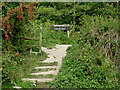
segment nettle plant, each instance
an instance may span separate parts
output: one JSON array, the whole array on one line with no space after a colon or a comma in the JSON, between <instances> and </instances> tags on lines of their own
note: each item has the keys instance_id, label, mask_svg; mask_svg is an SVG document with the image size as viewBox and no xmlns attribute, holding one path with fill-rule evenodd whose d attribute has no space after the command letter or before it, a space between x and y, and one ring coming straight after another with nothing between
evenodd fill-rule
<instances>
[{"instance_id":1,"label":"nettle plant","mask_svg":"<svg viewBox=\"0 0 120 90\"><path fill-rule=\"evenodd\" d=\"M24 24L28 23L28 19L29 20L35 19L35 16L33 10L34 12L34 4L36 3L29 3L21 2L23 3L13 2L5 2L3 3L2 4L2 32L3 30L2 35L2 51L3 57L2 61L3 73L2 71L3 75L3 81L9 80L9 81L13 82L12 78L17 76L15 72L17 71L17 68L22 61L20 58L19 51L17 52L14 51L16 50L14 49L19 48L17 47L21 45L17 45L17 43L18 39L16 38L23 37L24 33L24 30L26 29L23 28ZM16 68L16 69L13 70L13 68Z\"/></svg>"}]
</instances>

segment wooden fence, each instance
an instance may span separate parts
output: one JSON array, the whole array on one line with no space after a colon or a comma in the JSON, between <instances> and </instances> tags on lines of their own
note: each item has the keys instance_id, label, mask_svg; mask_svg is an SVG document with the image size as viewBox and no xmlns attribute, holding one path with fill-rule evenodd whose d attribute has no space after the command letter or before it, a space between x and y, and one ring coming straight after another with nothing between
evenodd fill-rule
<instances>
[{"instance_id":1,"label":"wooden fence","mask_svg":"<svg viewBox=\"0 0 120 90\"><path fill-rule=\"evenodd\" d=\"M42 39L42 24L40 24L40 38L38 39L31 38L27 38L23 37L17 38L15 39L22 39L22 44L23 42L22 47L22 48L24 52L24 48L25 46L34 47L39 47L39 52L33 52L31 47L30 51L30 55L31 53L35 53L37 55L39 53L41 53ZM70 30L70 25L50 25L52 31L53 30L67 30L68 38L70 33L71 28ZM28 45L24 45L24 40L30 40L39 41L39 45Z\"/></svg>"},{"instance_id":2,"label":"wooden fence","mask_svg":"<svg viewBox=\"0 0 120 90\"><path fill-rule=\"evenodd\" d=\"M31 47L30 51L30 55L31 53L35 53L37 55L39 53L41 53L42 40L42 24L40 24L40 38L39 39L29 38L24 37L16 38L17 39L22 39L22 49L24 52L24 48L25 46L34 47L39 47L39 52L33 52ZM39 45L24 45L24 41L26 40L30 40L39 41Z\"/></svg>"}]
</instances>

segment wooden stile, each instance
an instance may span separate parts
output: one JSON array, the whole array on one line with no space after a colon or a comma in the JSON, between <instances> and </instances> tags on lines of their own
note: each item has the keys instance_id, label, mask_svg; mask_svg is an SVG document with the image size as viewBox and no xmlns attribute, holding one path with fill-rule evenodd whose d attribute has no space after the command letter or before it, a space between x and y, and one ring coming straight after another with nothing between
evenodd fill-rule
<instances>
[{"instance_id":1,"label":"wooden stile","mask_svg":"<svg viewBox=\"0 0 120 90\"><path fill-rule=\"evenodd\" d=\"M37 55L38 53L41 53L41 47L42 47L42 24L40 24L40 38L39 39L35 39L31 37L31 33L30 36L31 38L25 38L25 37L16 38L16 39L22 39L22 43L23 43L22 45L23 45L22 48L24 52L24 46L29 46L29 47L39 47L39 52L34 52L32 51L32 48L30 49L30 54L33 53ZM34 41L39 41L39 45L24 45L24 40L34 40ZM40 41L39 41L40 40Z\"/></svg>"},{"instance_id":2,"label":"wooden stile","mask_svg":"<svg viewBox=\"0 0 120 90\"><path fill-rule=\"evenodd\" d=\"M40 42L39 40L39 45L26 45L28 46L35 47L39 47L39 52L33 52L31 47L30 54L33 53L37 55L39 53L41 53L42 41L42 24L40 24L40 40L39 38ZM32 38L32 40L33 40L33 39ZM37 39L36 38L36 40L37 40Z\"/></svg>"},{"instance_id":3,"label":"wooden stile","mask_svg":"<svg viewBox=\"0 0 120 90\"><path fill-rule=\"evenodd\" d=\"M39 39L35 39L31 37L31 38L25 38L25 37L16 38L16 39L22 39L23 40L23 47L22 47L24 51L24 46L29 46L29 47L39 47L39 52L34 52L32 51L32 48L30 49L30 54L33 53L37 55L38 53L41 53L41 47L42 47L42 24L40 24L40 38ZM50 26L52 30L67 30L67 33L69 38L70 33L70 31L71 30L70 27L71 27L71 25L50 25ZM24 45L24 40L34 40L34 41L39 41L39 45ZM30 36L31 36L31 33ZM40 41L39 40L40 40Z\"/></svg>"}]
</instances>

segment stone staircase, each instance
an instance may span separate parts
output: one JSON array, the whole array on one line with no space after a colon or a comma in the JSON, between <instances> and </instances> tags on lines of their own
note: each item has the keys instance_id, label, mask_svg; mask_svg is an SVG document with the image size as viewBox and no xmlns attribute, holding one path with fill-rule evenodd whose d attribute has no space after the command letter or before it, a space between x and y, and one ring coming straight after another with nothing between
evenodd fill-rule
<instances>
[{"instance_id":1,"label":"stone staircase","mask_svg":"<svg viewBox=\"0 0 120 90\"><path fill-rule=\"evenodd\" d=\"M36 67L31 71L30 75L26 78L22 78L22 81L30 81L36 83L34 82L41 83L46 82L50 82L54 80L56 75L58 74L59 70L60 66L61 68L62 62L62 58L65 57L66 53L66 49L72 45L56 45L56 48L50 49L48 49L44 47L42 47L42 51L43 51L48 54L48 58L46 60L38 62L38 63L42 62L43 63L47 63L48 65L45 66L40 66ZM50 65L48 64L51 63L55 63L53 62L57 62L57 65L55 65L53 64L54 65Z\"/></svg>"}]
</instances>

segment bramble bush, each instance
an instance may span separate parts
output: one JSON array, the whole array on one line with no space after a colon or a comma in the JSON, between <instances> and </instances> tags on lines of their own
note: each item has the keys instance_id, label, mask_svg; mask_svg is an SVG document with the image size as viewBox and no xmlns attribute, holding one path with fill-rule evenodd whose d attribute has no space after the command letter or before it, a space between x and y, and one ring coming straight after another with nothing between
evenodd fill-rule
<instances>
[{"instance_id":1,"label":"bramble bush","mask_svg":"<svg viewBox=\"0 0 120 90\"><path fill-rule=\"evenodd\" d=\"M28 20L30 20L34 19L35 16L34 15L35 11L33 14L34 6L33 8L34 4L35 3L30 3L20 2L22 3L14 2L3 2L2 5L2 32L3 30L2 35L2 56L3 54L2 61L2 68L3 66L2 74L3 82L9 81L8 82L12 83L19 81L21 77L19 73L16 72L19 72L19 68L23 60L21 60L20 52L21 50L22 43L18 45L18 41L22 42L20 41L22 40L18 40L17 38L24 37L24 30L23 28L24 24L28 23Z\"/></svg>"}]
</instances>

